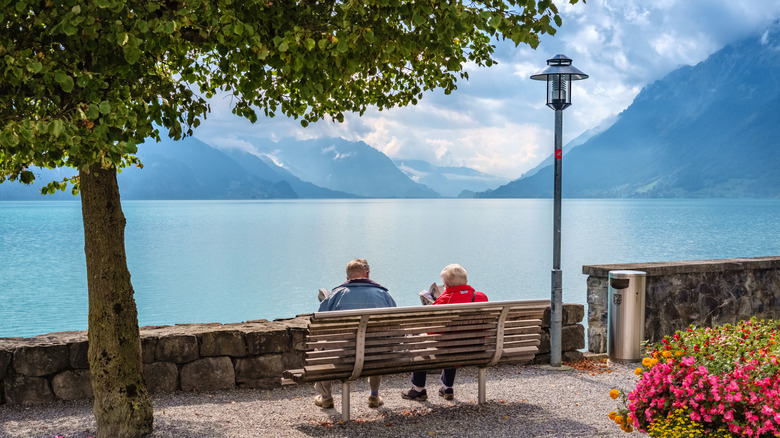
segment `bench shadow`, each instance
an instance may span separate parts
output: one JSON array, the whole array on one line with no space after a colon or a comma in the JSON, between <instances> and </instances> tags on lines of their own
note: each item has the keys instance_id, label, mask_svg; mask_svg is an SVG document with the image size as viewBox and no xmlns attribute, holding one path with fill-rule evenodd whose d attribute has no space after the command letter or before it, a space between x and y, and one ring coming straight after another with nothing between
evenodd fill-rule
<instances>
[{"instance_id":1,"label":"bench shadow","mask_svg":"<svg viewBox=\"0 0 780 438\"><path fill-rule=\"evenodd\" d=\"M292 427L305 435L313 437L344 436L424 436L470 437L587 437L610 435L609 431L600 431L592 426L570 418L560 417L554 412L533 404L490 402L479 405L463 402L448 406L425 403L421 404L422 408L402 411L385 409L380 418L372 419L354 419L346 423L341 423L339 414L330 415L331 421L301 423Z\"/></svg>"}]
</instances>

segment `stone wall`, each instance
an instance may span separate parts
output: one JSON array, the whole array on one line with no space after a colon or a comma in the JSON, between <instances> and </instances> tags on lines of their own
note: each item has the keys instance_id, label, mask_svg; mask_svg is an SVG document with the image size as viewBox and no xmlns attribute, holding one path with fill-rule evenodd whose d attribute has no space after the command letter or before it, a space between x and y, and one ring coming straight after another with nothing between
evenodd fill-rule
<instances>
[{"instance_id":1,"label":"stone wall","mask_svg":"<svg viewBox=\"0 0 780 438\"><path fill-rule=\"evenodd\" d=\"M780 257L728 259L670 262L583 266L583 273L587 275L588 331L588 351L595 353L607 352L608 298L608 272L614 270L634 270L646 272L645 336L650 343L657 343L665 336L693 325L700 327L734 323L754 316L765 319L780 319Z\"/></svg>"},{"instance_id":2,"label":"stone wall","mask_svg":"<svg viewBox=\"0 0 780 438\"><path fill-rule=\"evenodd\" d=\"M281 386L282 370L303 367L303 350L308 317L300 317L271 321L264 320L233 324L186 324L171 326L152 326L140 328L142 353L146 383L150 392L195 391L227 390L237 388L271 388ZM44 403L53 401L92 398L92 393L87 356L87 331L55 333L28 338L0 338L0 404L21 405ZM584 316L584 306L566 304L563 309L564 323L562 334L563 361L580 360L585 345L584 328L580 323ZM549 363L549 307L543 321L543 332L540 353L534 362Z\"/></svg>"},{"instance_id":3,"label":"stone wall","mask_svg":"<svg viewBox=\"0 0 780 438\"><path fill-rule=\"evenodd\" d=\"M142 353L146 383L150 392L193 391L207 391L240 388L269 388L279 386L283 369L300 368L303 362L302 352L308 318L298 317L293 319L270 321L263 320L234 324L186 324L171 326L151 326L141 328ZM87 331L55 333L28 338L0 338L0 404L34 404L54 401L92 398L92 393L87 356Z\"/></svg>"}]
</instances>

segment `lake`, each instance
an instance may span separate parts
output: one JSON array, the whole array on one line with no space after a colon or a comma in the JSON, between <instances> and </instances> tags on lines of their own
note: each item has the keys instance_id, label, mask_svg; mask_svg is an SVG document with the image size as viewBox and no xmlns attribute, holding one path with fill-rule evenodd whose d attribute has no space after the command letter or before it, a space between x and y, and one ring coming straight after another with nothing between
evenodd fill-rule
<instances>
[{"instance_id":1,"label":"lake","mask_svg":"<svg viewBox=\"0 0 780 438\"><path fill-rule=\"evenodd\" d=\"M345 281L345 264L354 257L368 258L372 278L390 289L399 306L419 305L417 293L436 281L443 266L459 262L469 271L469 283L493 300L549 298L552 261L552 199L371 199L361 200L207 201L124 201L123 208L127 219L126 238L128 262L135 291L140 326L204 322L231 322L288 317L317 310L317 289L333 287ZM586 304L586 277L581 273L582 265L768 256L780 254L780 200L643 200L563 199L562 258L564 302ZM37 201L33 202L0 202L0 337L31 336L50 332L87 329L88 303L80 203L76 201Z\"/></svg>"}]
</instances>

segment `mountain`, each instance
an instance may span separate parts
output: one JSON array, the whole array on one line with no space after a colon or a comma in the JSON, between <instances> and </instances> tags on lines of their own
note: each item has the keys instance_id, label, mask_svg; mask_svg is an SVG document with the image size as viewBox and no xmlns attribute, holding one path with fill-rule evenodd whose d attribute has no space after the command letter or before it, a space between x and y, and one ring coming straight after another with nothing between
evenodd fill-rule
<instances>
[{"instance_id":1,"label":"mountain","mask_svg":"<svg viewBox=\"0 0 780 438\"><path fill-rule=\"evenodd\" d=\"M298 198L297 194L286 181L273 182L255 175L247 171L233 159L193 137L188 137L178 141L165 137L158 143L149 141L139 146L138 155L144 165L143 169L132 167L123 170L118 176L120 192L123 199L247 199Z\"/></svg>"},{"instance_id":2,"label":"mountain","mask_svg":"<svg viewBox=\"0 0 780 438\"><path fill-rule=\"evenodd\" d=\"M451 167L435 166L425 161L419 160L407 160L395 159L394 163L398 168L414 181L427 186L446 197L457 197L465 191L481 191L491 189L507 183L508 179L486 174L467 167Z\"/></svg>"},{"instance_id":3,"label":"mountain","mask_svg":"<svg viewBox=\"0 0 780 438\"><path fill-rule=\"evenodd\" d=\"M304 198L357 198L354 194L327 189L302 180L285 169L275 164L271 161L245 151L237 149L223 149L220 151L233 159L245 170L251 174L259 178L274 182L284 181L289 184L299 197Z\"/></svg>"},{"instance_id":4,"label":"mountain","mask_svg":"<svg viewBox=\"0 0 780 438\"><path fill-rule=\"evenodd\" d=\"M570 151L563 162L563 195L567 197L780 197L780 125L777 115L780 111L780 24L776 23L763 34L725 47L695 66L682 67L644 88L613 125ZM549 166L494 190L478 193L476 197L552 197L553 167Z\"/></svg>"},{"instance_id":5,"label":"mountain","mask_svg":"<svg viewBox=\"0 0 780 438\"><path fill-rule=\"evenodd\" d=\"M384 198L433 198L441 195L423 184L416 183L405 174L383 153L362 142L352 142L339 138L321 139L300 141L286 140L275 143L254 139L249 141L257 148L259 153L264 154L286 170L303 180L328 189L354 194L361 197Z\"/></svg>"}]
</instances>

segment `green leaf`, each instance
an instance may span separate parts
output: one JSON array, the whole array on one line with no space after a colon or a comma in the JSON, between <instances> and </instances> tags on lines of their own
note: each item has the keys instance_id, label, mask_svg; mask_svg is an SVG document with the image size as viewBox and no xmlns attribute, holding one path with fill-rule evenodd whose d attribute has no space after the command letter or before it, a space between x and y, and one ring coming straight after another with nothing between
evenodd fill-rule
<instances>
[{"instance_id":1,"label":"green leaf","mask_svg":"<svg viewBox=\"0 0 780 438\"><path fill-rule=\"evenodd\" d=\"M36 61L29 65L28 66L28 70L32 72L33 73L39 73L42 69L42 63Z\"/></svg>"},{"instance_id":2,"label":"green leaf","mask_svg":"<svg viewBox=\"0 0 780 438\"><path fill-rule=\"evenodd\" d=\"M316 45L315 41L311 38L306 38L304 42L304 45L306 49L310 51L313 50Z\"/></svg>"},{"instance_id":3,"label":"green leaf","mask_svg":"<svg viewBox=\"0 0 780 438\"><path fill-rule=\"evenodd\" d=\"M424 25L427 21L425 17L414 12L412 20L417 26L421 26Z\"/></svg>"},{"instance_id":4,"label":"green leaf","mask_svg":"<svg viewBox=\"0 0 780 438\"><path fill-rule=\"evenodd\" d=\"M76 5L71 8L71 12L74 14L80 14L81 10L81 7L78 5Z\"/></svg>"},{"instance_id":5,"label":"green leaf","mask_svg":"<svg viewBox=\"0 0 780 438\"><path fill-rule=\"evenodd\" d=\"M101 8L107 8L111 6L110 0L94 0L96 5Z\"/></svg>"},{"instance_id":6,"label":"green leaf","mask_svg":"<svg viewBox=\"0 0 780 438\"><path fill-rule=\"evenodd\" d=\"M287 51L289 47L287 41L282 41L282 43L278 46L278 50L281 52L285 52Z\"/></svg>"},{"instance_id":7,"label":"green leaf","mask_svg":"<svg viewBox=\"0 0 780 438\"><path fill-rule=\"evenodd\" d=\"M347 46L346 41L347 40L343 39L338 42L337 47L336 46L337 51L342 52L342 53L347 51Z\"/></svg>"},{"instance_id":8,"label":"green leaf","mask_svg":"<svg viewBox=\"0 0 780 438\"><path fill-rule=\"evenodd\" d=\"M172 34L174 31L174 23L170 21L169 21L165 23L163 27L163 31L167 34Z\"/></svg>"},{"instance_id":9,"label":"green leaf","mask_svg":"<svg viewBox=\"0 0 780 438\"><path fill-rule=\"evenodd\" d=\"M364 33L363 36L369 43L374 43L376 39L375 35L374 35L373 31L369 30Z\"/></svg>"},{"instance_id":10,"label":"green leaf","mask_svg":"<svg viewBox=\"0 0 780 438\"><path fill-rule=\"evenodd\" d=\"M141 52L139 48L133 45L128 45L123 48L124 57L127 62L132 65L137 63L141 56Z\"/></svg>"},{"instance_id":11,"label":"green leaf","mask_svg":"<svg viewBox=\"0 0 780 438\"><path fill-rule=\"evenodd\" d=\"M99 112L104 115L109 114L111 111L111 107L110 103L106 101L102 101L99 105Z\"/></svg>"},{"instance_id":12,"label":"green leaf","mask_svg":"<svg viewBox=\"0 0 780 438\"><path fill-rule=\"evenodd\" d=\"M73 78L69 76L60 70L56 72L54 77L55 81L59 84L63 91L68 93L74 89L74 83Z\"/></svg>"},{"instance_id":13,"label":"green leaf","mask_svg":"<svg viewBox=\"0 0 780 438\"><path fill-rule=\"evenodd\" d=\"M68 36L72 36L76 34L78 30L75 26L68 22L64 22L62 25L62 29L63 33Z\"/></svg>"},{"instance_id":14,"label":"green leaf","mask_svg":"<svg viewBox=\"0 0 780 438\"><path fill-rule=\"evenodd\" d=\"M87 110L86 113L87 118L91 119L92 120L96 119L99 115L99 105L95 104L91 104Z\"/></svg>"},{"instance_id":15,"label":"green leaf","mask_svg":"<svg viewBox=\"0 0 780 438\"><path fill-rule=\"evenodd\" d=\"M60 136L63 131L63 124L62 120L56 119L51 122L50 131L52 137L56 139L56 138Z\"/></svg>"}]
</instances>

